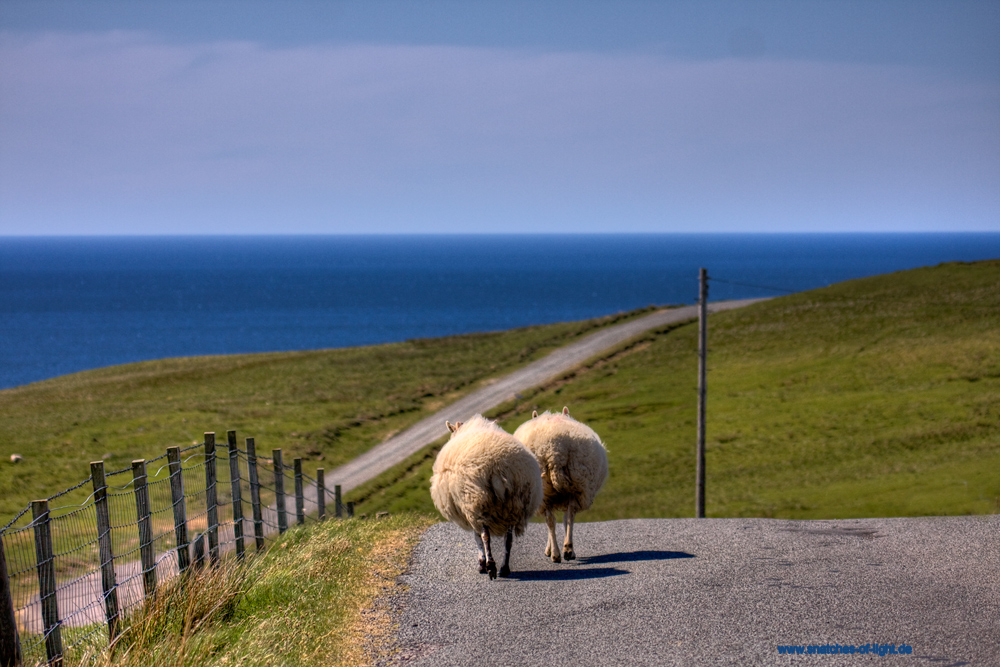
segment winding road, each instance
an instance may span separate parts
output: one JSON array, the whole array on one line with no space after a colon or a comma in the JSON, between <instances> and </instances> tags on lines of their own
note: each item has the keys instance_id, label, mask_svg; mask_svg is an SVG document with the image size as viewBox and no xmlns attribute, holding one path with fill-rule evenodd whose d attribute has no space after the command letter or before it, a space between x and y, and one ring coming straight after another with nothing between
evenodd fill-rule
<instances>
[{"instance_id":1,"label":"winding road","mask_svg":"<svg viewBox=\"0 0 1000 667\"><path fill-rule=\"evenodd\" d=\"M588 360L650 330L698 317L698 306L686 306L679 308L660 310L638 319L602 329L577 342L558 349L545 357L486 386L473 392L380 444L346 464L327 473L326 479L335 480L345 492L370 480L447 434L446 421L464 421L474 414L482 413L515 397L517 393L527 390L559 377ZM710 314L749 305L766 299L746 299L711 303L707 307Z\"/></svg>"},{"instance_id":2,"label":"winding road","mask_svg":"<svg viewBox=\"0 0 1000 667\"><path fill-rule=\"evenodd\" d=\"M1000 665L1000 515L986 516L797 521L764 519L640 519L576 524L574 537L578 560L554 564L543 555L546 527L535 522L514 544L511 578L492 581L478 573L472 536L449 523L435 524L423 535L397 593L379 601L398 628L387 644L370 647L377 665L449 666L720 665L855 664ZM364 482L445 434L444 420L461 420L511 399L515 393L544 383L644 331L697 317L696 306L658 312L630 323L602 330L462 399L341 468L334 475L347 486ZM749 304L744 301L711 304L712 313Z\"/></svg>"}]
</instances>

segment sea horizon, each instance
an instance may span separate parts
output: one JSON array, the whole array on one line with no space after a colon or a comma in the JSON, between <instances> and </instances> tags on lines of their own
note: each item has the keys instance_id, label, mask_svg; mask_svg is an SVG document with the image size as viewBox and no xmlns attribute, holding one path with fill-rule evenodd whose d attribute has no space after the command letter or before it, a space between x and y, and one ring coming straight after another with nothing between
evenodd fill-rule
<instances>
[{"instance_id":1,"label":"sea horizon","mask_svg":"<svg viewBox=\"0 0 1000 667\"><path fill-rule=\"evenodd\" d=\"M530 232L467 231L459 232L437 231L411 232L298 232L276 233L270 232L212 233L168 233L160 232L138 233L9 234L0 232L0 240L9 239L79 239L83 238L104 239L111 238L134 239L169 238L259 238L264 237L287 238L317 237L322 238L357 237L532 237L541 236L564 237L623 236L703 237L708 236L906 236L929 235L949 236L956 235L1000 235L1000 230L971 230L921 230L899 231L888 230L838 231L697 231L675 232L631 231L614 232L602 231L561 232L546 231Z\"/></svg>"}]
</instances>

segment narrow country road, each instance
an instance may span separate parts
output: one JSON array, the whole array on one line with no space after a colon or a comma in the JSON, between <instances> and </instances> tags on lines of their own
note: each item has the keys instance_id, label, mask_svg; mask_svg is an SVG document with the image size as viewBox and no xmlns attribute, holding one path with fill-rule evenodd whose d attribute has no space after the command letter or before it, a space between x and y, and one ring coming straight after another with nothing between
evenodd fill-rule
<instances>
[{"instance_id":1,"label":"narrow country road","mask_svg":"<svg viewBox=\"0 0 1000 667\"><path fill-rule=\"evenodd\" d=\"M981 516L800 521L763 519L640 519L576 524L574 539L578 560L555 564L543 555L546 527L536 523L514 544L511 578L492 581L478 573L472 536L451 524L435 524L424 534L397 594L384 602L399 627L393 642L374 651L376 664L418 667L544 665L548 666L773 665L806 664L827 667L863 664L959 666L1000 664L1000 515ZM877 644L909 645L912 654L828 654L793 656L781 654L778 646L862 646Z\"/></svg>"},{"instance_id":2,"label":"narrow country road","mask_svg":"<svg viewBox=\"0 0 1000 667\"><path fill-rule=\"evenodd\" d=\"M679 308L657 311L639 319L603 329L577 342L559 349L545 357L466 396L389 439L349 462L327 473L326 479L335 480L345 492L368 481L447 434L445 421L463 421L474 414L484 412L513 398L515 394L539 385L566 373L591 358L649 330L697 317L697 306L687 306ZM746 299L710 303L707 310L711 313L742 307L766 299Z\"/></svg>"}]
</instances>

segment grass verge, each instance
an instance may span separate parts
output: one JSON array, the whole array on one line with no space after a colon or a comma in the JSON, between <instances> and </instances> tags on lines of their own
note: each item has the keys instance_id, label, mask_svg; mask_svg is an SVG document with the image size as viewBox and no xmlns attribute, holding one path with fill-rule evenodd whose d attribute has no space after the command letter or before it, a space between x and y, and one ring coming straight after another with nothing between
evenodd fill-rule
<instances>
[{"instance_id":1,"label":"grass verge","mask_svg":"<svg viewBox=\"0 0 1000 667\"><path fill-rule=\"evenodd\" d=\"M403 572L419 535L435 520L423 515L405 514L374 520L331 521L290 530L263 555L240 565L230 559L217 569L197 572L193 576L173 579L162 587L153 602L127 620L120 640L109 650L97 644L71 663L98 667L159 665L170 667L213 665L283 665L294 666L363 665L369 663L368 645L391 632L390 617L373 609L375 597L397 586L396 578ZM102 634L93 641L102 642Z\"/></svg>"}]
</instances>

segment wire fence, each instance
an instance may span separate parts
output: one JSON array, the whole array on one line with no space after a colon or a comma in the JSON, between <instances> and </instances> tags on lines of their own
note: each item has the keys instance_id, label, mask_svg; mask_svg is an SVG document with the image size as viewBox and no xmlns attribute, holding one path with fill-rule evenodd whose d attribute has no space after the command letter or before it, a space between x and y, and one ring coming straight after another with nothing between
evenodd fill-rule
<instances>
[{"instance_id":1,"label":"wire fence","mask_svg":"<svg viewBox=\"0 0 1000 667\"><path fill-rule=\"evenodd\" d=\"M223 557L244 558L248 550L261 551L293 522L300 524L326 519L327 492L322 467L314 478L302 472L301 458L285 465L280 448L272 450L270 458L257 456L253 437L240 449L234 431L228 431L228 447L216 447L215 433L206 433L204 444L168 448L165 454L154 459L133 461L131 467L106 473L103 462L91 463L91 475L84 481L45 500L34 501L0 531L0 664L62 664L63 660L107 645L118 636L122 619L154 595L158 584L193 567L215 566ZM353 515L353 503L342 505L339 485L331 499L335 516ZM87 486L92 492L79 504L62 504L73 492Z\"/></svg>"}]
</instances>

